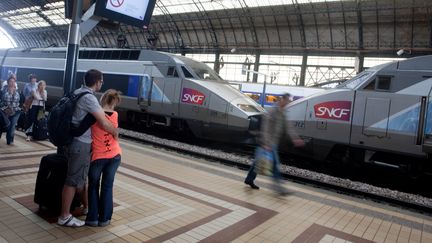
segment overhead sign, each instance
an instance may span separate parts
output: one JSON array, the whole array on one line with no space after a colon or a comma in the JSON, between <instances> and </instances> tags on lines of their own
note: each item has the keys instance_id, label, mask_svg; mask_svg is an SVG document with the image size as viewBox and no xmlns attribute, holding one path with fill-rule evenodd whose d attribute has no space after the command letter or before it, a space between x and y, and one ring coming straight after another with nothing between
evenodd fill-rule
<instances>
[{"instance_id":1,"label":"overhead sign","mask_svg":"<svg viewBox=\"0 0 432 243\"><path fill-rule=\"evenodd\" d=\"M150 1L146 0L108 0L106 8L115 12L135 18L141 20L143 20L146 12L147 12L148 2Z\"/></svg>"},{"instance_id":2,"label":"overhead sign","mask_svg":"<svg viewBox=\"0 0 432 243\"><path fill-rule=\"evenodd\" d=\"M314 105L314 107L315 117L319 118L328 119L339 120L348 121L350 120L351 106L351 101L332 101L328 102L325 102Z\"/></svg>"},{"instance_id":3,"label":"overhead sign","mask_svg":"<svg viewBox=\"0 0 432 243\"><path fill-rule=\"evenodd\" d=\"M112 20L139 27L146 27L149 25L153 10L155 6L156 0L97 0L96 5L95 11L95 15L107 18Z\"/></svg>"}]
</instances>

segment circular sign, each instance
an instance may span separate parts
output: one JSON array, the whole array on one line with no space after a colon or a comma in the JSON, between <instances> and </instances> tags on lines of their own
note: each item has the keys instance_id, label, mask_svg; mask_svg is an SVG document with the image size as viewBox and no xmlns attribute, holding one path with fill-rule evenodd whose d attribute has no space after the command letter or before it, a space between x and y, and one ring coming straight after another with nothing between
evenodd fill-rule
<instances>
[{"instance_id":1,"label":"circular sign","mask_svg":"<svg viewBox=\"0 0 432 243\"><path fill-rule=\"evenodd\" d=\"M123 4L125 0L110 0L110 4L114 7L119 7Z\"/></svg>"}]
</instances>

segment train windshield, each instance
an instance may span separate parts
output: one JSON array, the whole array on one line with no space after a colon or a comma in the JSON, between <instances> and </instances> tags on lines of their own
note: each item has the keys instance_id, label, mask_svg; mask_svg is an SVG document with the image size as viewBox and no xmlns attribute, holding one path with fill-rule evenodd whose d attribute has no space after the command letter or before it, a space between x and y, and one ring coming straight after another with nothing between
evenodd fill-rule
<instances>
[{"instance_id":1,"label":"train windshield","mask_svg":"<svg viewBox=\"0 0 432 243\"><path fill-rule=\"evenodd\" d=\"M363 72L362 72L353 78L349 80L348 80L341 84L335 87L338 88L342 88L355 89L361 85L371 77L371 75L375 72L365 71Z\"/></svg>"},{"instance_id":2,"label":"train windshield","mask_svg":"<svg viewBox=\"0 0 432 243\"><path fill-rule=\"evenodd\" d=\"M193 72L196 79L204 80L221 82L224 83L228 83L228 82L224 80L212 69L207 65L204 63L198 62L191 59L177 56L175 57L181 59L189 69L189 70Z\"/></svg>"}]
</instances>

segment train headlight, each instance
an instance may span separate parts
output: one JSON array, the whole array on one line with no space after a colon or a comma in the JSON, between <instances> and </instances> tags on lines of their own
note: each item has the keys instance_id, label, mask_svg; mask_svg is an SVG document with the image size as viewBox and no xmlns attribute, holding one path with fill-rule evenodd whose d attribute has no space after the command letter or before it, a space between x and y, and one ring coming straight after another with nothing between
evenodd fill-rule
<instances>
[{"instance_id":1,"label":"train headlight","mask_svg":"<svg viewBox=\"0 0 432 243\"><path fill-rule=\"evenodd\" d=\"M237 104L238 107L242 110L246 112L260 112L254 105L246 104Z\"/></svg>"}]
</instances>

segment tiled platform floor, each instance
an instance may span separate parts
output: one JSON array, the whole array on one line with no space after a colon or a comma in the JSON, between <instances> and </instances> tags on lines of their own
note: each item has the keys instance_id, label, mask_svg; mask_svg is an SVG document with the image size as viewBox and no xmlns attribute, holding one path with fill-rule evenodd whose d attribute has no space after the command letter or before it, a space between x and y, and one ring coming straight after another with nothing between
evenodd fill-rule
<instances>
[{"instance_id":1,"label":"tiled platform floor","mask_svg":"<svg viewBox=\"0 0 432 243\"><path fill-rule=\"evenodd\" d=\"M432 217L414 213L378 204L288 182L284 186L293 193L285 197L280 197L270 190L272 181L267 178L258 178L257 183L261 186L261 190L252 190L242 183L246 172L209 162L174 154L170 152L122 140L123 153L121 166L116 176L114 192L115 207L111 225L106 227L92 227L70 228L60 227L53 223L53 218L38 214L37 207L32 201L38 164L42 156L55 151L49 142L26 142L22 134L18 132L14 146L7 146L3 137L0 141L0 242L199 242L321 242L325 243L360 242L432 242Z\"/></svg>"}]
</instances>

